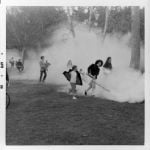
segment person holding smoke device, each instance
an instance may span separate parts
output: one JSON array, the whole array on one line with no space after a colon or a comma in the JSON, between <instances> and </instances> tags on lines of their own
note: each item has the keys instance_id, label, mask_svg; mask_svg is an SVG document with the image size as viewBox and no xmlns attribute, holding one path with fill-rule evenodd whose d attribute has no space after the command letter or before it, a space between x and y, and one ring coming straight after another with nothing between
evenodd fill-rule
<instances>
[{"instance_id":1,"label":"person holding smoke device","mask_svg":"<svg viewBox=\"0 0 150 150\"><path fill-rule=\"evenodd\" d=\"M100 71L100 67L103 65L103 61L102 60L98 60L94 63L96 64L92 64L88 67L87 72L88 70L87 74L91 79L90 84L89 82L89 86L87 90L86 89L84 94L87 95L88 91L91 90L92 90L92 94L94 97L94 93L96 86L96 82L97 76L98 76Z\"/></svg>"}]
</instances>

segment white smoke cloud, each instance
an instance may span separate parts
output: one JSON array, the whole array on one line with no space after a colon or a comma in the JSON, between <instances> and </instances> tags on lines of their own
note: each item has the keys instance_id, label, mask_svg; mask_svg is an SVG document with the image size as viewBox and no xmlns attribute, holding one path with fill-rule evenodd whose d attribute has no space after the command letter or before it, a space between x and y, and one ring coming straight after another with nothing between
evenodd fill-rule
<instances>
[{"instance_id":1,"label":"white smoke cloud","mask_svg":"<svg viewBox=\"0 0 150 150\"><path fill-rule=\"evenodd\" d=\"M115 34L111 35L107 35L104 43L101 36L96 34L93 31L89 32L87 28L80 26L75 28L76 34L75 40L71 35L66 28L57 30L54 34L53 39L51 39L52 46L46 49L42 50L40 54L33 51L28 52L28 58L25 62L25 70L21 75L16 73L12 78L19 79L26 79L39 80L39 74L40 70L39 65L40 56L44 55L46 59L52 64L49 68L47 77L46 82L51 84L64 85L62 88L57 91L67 91L69 86L69 81L68 83L62 73L63 71L67 69L67 63L70 58L73 63L78 66L78 69L82 68L86 72L87 68L90 64L96 62L94 61L101 58L104 62L108 56L112 57L112 61L113 69L111 73L107 75L104 74L102 70L101 71L98 79L98 83L111 90L108 92L101 88L97 86L95 93L96 97L100 97L121 102L131 102L131 103L143 101L144 99L144 75L139 72L129 68L129 66L131 55L131 50L128 44L130 37L130 33L123 36ZM78 93L83 94L89 83L85 81L83 86L78 88Z\"/></svg>"}]
</instances>

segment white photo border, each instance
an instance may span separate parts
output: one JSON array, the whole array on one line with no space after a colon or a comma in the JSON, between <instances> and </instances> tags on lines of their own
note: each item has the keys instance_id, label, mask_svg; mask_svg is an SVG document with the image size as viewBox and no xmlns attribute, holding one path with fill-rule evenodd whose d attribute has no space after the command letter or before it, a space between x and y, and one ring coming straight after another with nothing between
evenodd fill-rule
<instances>
[{"instance_id":1,"label":"white photo border","mask_svg":"<svg viewBox=\"0 0 150 150\"><path fill-rule=\"evenodd\" d=\"M74 150L78 148L80 150L88 150L92 149L97 150L131 150L129 149L133 148L136 150L150 150L150 89L150 59L149 61L150 55L150 4L149 0L133 0L135 1L127 0L60 0L8 0L1 0L0 9L0 50L4 52L3 59L5 65L6 67L6 13L6 7L9 6L140 6L145 7L145 141L144 139L145 143L142 147L142 145L138 146L139 145L131 146L116 146L108 145L104 146L98 145L100 146L90 146L92 145L86 146L55 146L51 145L45 146L6 146L6 123L5 125L6 120L5 99L5 91L6 87L4 86L4 90L0 94L0 146L2 149L10 149L15 150L26 149L30 150L31 149L44 150L42 149L56 150L60 149L71 150L69 149ZM2 83L5 85L5 80L0 79L0 83ZM4 70L4 74L5 76L5 72Z\"/></svg>"}]
</instances>

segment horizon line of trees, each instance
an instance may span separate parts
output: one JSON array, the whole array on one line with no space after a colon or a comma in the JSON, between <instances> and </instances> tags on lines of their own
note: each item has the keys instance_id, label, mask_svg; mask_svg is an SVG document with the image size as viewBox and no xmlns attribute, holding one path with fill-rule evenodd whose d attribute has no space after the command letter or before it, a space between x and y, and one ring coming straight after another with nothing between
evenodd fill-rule
<instances>
[{"instance_id":1,"label":"horizon line of trees","mask_svg":"<svg viewBox=\"0 0 150 150\"><path fill-rule=\"evenodd\" d=\"M129 7L131 6L123 7L118 6L106 7L102 6L82 7L59 7L43 6L45 7L37 6L32 6L28 7L24 6L16 7L7 7L6 20L6 48L11 49L15 48L19 50L21 54L22 60L24 60L26 51L31 48L37 48L40 44L40 47L45 47L50 46L45 43L45 39L52 36L53 31L55 31L60 24L66 24L66 28L72 33L74 39L76 35L75 29L74 22L85 23L89 26L89 33L92 28L101 28L103 32L104 39L105 39L105 35L109 33L120 32L123 34L131 32L132 36L132 53L130 66L136 69L139 69L140 53L140 45L141 41L144 45L145 18L144 9L137 6Z\"/></svg>"}]
</instances>

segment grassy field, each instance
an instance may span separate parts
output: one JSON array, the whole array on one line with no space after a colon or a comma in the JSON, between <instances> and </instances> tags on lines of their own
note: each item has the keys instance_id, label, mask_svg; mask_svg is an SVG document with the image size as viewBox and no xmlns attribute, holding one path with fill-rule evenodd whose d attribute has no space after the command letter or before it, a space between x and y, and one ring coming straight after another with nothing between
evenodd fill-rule
<instances>
[{"instance_id":1,"label":"grassy field","mask_svg":"<svg viewBox=\"0 0 150 150\"><path fill-rule=\"evenodd\" d=\"M77 100L72 100L70 96L65 93L56 92L56 87L48 84L40 84L28 81L13 81L9 87L8 92L11 98L11 103L6 113L6 144L9 145L140 145L144 144L144 104L138 104L120 103L108 100L95 98L91 97L81 97Z\"/></svg>"}]
</instances>

